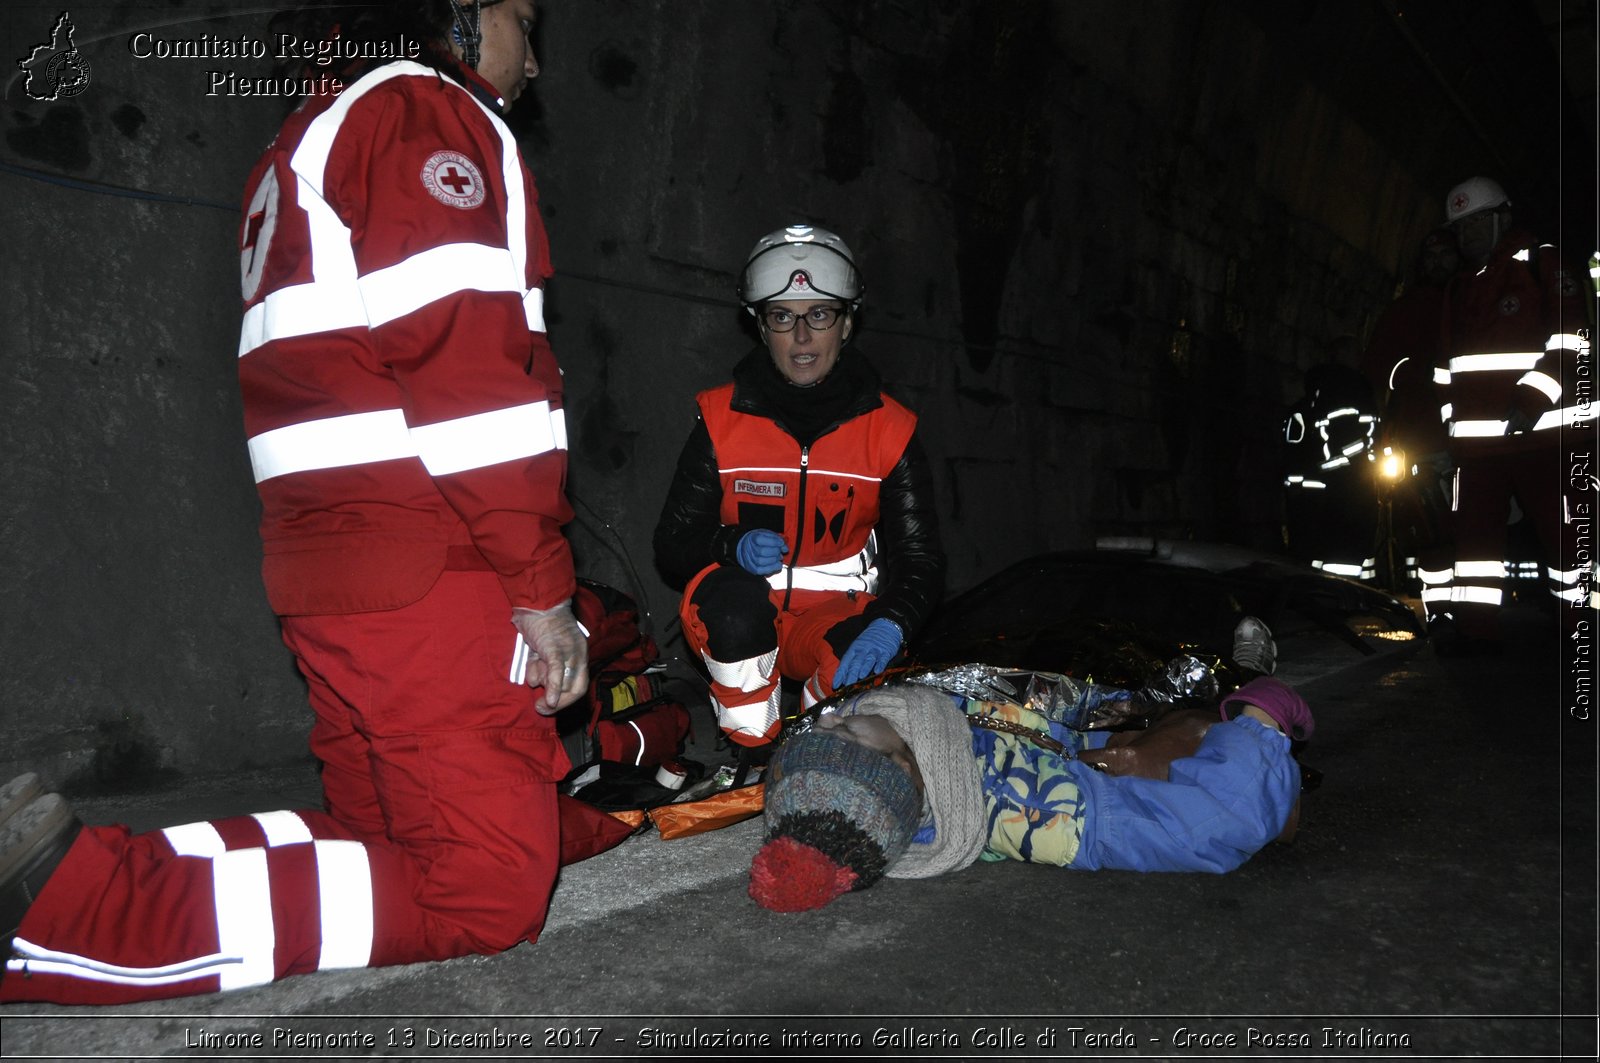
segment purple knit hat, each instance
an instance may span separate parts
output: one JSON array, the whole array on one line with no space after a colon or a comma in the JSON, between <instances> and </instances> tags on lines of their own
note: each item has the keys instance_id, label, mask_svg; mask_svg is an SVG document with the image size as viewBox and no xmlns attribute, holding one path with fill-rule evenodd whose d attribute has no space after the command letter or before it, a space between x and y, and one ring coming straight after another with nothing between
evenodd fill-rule
<instances>
[{"instance_id":1,"label":"purple knit hat","mask_svg":"<svg viewBox=\"0 0 1600 1063\"><path fill-rule=\"evenodd\" d=\"M1239 714L1245 704L1256 705L1276 722L1290 738L1296 741L1307 741L1315 731L1315 723L1310 707L1302 697L1290 687L1275 678L1260 677L1245 684L1223 698L1220 710L1223 719L1230 720Z\"/></svg>"}]
</instances>

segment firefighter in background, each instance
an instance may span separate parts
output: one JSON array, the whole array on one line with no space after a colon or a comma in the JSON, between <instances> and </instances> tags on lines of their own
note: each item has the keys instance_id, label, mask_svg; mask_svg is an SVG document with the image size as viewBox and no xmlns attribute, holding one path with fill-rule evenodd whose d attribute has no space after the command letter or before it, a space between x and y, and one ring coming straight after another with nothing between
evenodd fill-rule
<instances>
[{"instance_id":1,"label":"firefighter in background","mask_svg":"<svg viewBox=\"0 0 1600 1063\"><path fill-rule=\"evenodd\" d=\"M1289 464L1284 482L1286 545L1294 558L1332 574L1373 582L1377 575L1378 505L1374 475L1374 446L1379 422L1372 390L1362 373L1349 364L1357 347L1352 337L1342 337L1330 345L1327 360L1306 372L1304 394L1287 416L1283 428Z\"/></svg>"},{"instance_id":2,"label":"firefighter in background","mask_svg":"<svg viewBox=\"0 0 1600 1063\"><path fill-rule=\"evenodd\" d=\"M1513 500L1532 524L1544 556L1549 586L1569 632L1587 611L1581 592L1590 583L1578 567L1573 527L1564 496L1563 433L1579 431L1593 438L1596 404L1580 390L1579 366L1589 357L1591 307L1578 275L1563 262L1559 249L1513 227L1511 203L1499 183L1475 176L1452 189L1446 199L1446 220L1456 232L1465 267L1450 284L1435 380L1456 469L1451 523L1455 557L1451 567L1424 571L1424 602L1441 652L1495 648L1498 643L1498 614L1505 595L1508 520Z\"/></svg>"},{"instance_id":3,"label":"firefighter in background","mask_svg":"<svg viewBox=\"0 0 1600 1063\"><path fill-rule=\"evenodd\" d=\"M1380 472L1389 508L1388 532L1399 555L1391 580L1404 582L1408 590L1420 590L1419 560L1434 569L1449 563L1445 527L1448 514L1448 494L1453 471L1433 377L1441 335L1440 327L1448 284L1460 267L1460 254L1454 230L1442 225L1427 234L1418 250L1413 281L1381 314L1362 357L1363 371L1379 401L1380 427L1376 449L1381 463L1393 468Z\"/></svg>"},{"instance_id":4,"label":"firefighter in background","mask_svg":"<svg viewBox=\"0 0 1600 1063\"><path fill-rule=\"evenodd\" d=\"M764 342L735 365L732 381L697 395L699 417L681 452L654 538L657 561L670 580L686 584L679 615L687 644L706 664L719 725L734 743L751 749L768 745L780 729L781 677L802 681L805 707L887 667L942 597L945 560L939 541L929 465L916 435L917 416L884 392L877 372L858 351L846 348L861 301L861 278L847 245L834 232L798 224L760 238L747 260L738 293Z\"/></svg>"},{"instance_id":5,"label":"firefighter in background","mask_svg":"<svg viewBox=\"0 0 1600 1063\"><path fill-rule=\"evenodd\" d=\"M586 644L569 605L576 579L561 525L569 519L560 373L543 330L542 295L549 260L533 184L502 114L537 72L530 39L535 0L393 0L388 4L309 11L292 27L304 38L377 48L412 41L421 56L340 68L342 93L310 96L289 118L250 176L239 240L245 311L238 360L250 457L261 496L267 595L309 687L326 810L276 811L131 835L125 827L78 826L54 793L13 812L32 775L6 787L4 917L27 908L11 946L0 1000L108 1003L235 989L314 970L404 963L502 950L539 935L558 867L557 782L569 768L550 715L584 693Z\"/></svg>"}]
</instances>

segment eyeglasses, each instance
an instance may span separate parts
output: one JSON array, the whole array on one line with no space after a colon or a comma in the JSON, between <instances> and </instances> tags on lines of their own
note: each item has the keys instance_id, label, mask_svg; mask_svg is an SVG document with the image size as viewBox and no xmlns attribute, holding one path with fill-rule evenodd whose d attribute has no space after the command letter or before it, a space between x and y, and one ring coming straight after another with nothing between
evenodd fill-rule
<instances>
[{"instance_id":1,"label":"eyeglasses","mask_svg":"<svg viewBox=\"0 0 1600 1063\"><path fill-rule=\"evenodd\" d=\"M800 314L781 306L770 306L762 311L761 318L768 329L774 332L783 333L791 331L799 321L803 320L809 329L816 331L824 331L830 329L844 313L840 308L821 306L813 307Z\"/></svg>"}]
</instances>

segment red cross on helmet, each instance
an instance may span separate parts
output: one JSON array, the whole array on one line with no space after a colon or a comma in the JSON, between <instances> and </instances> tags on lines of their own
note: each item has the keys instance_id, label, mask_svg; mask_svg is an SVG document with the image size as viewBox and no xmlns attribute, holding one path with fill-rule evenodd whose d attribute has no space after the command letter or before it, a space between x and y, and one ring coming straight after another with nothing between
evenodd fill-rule
<instances>
[{"instance_id":1,"label":"red cross on helmet","mask_svg":"<svg viewBox=\"0 0 1600 1063\"><path fill-rule=\"evenodd\" d=\"M738 290L740 300L752 314L760 304L775 300L815 299L820 296L845 302L852 311L860 306L862 287L859 274L848 247L838 235L828 230L798 223L770 233L757 241L748 258Z\"/></svg>"},{"instance_id":2,"label":"red cross on helmet","mask_svg":"<svg viewBox=\"0 0 1600 1063\"><path fill-rule=\"evenodd\" d=\"M1484 177L1473 177L1454 187L1446 197L1446 223L1453 223L1467 216L1488 209L1512 205L1503 188L1494 180Z\"/></svg>"}]
</instances>

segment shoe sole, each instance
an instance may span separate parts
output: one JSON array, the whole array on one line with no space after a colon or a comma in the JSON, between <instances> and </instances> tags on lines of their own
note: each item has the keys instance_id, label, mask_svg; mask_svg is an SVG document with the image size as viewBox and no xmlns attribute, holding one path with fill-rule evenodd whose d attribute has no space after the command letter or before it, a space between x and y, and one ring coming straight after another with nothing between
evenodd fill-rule
<instances>
[{"instance_id":1,"label":"shoe sole","mask_svg":"<svg viewBox=\"0 0 1600 1063\"><path fill-rule=\"evenodd\" d=\"M51 793L36 799L0 825L0 891L8 891L15 880L30 871L38 861L72 829L77 820L69 804L58 794Z\"/></svg>"},{"instance_id":2,"label":"shoe sole","mask_svg":"<svg viewBox=\"0 0 1600 1063\"><path fill-rule=\"evenodd\" d=\"M17 812L42 795L44 791L37 774L30 772L17 776L0 788L0 825L4 824Z\"/></svg>"},{"instance_id":3,"label":"shoe sole","mask_svg":"<svg viewBox=\"0 0 1600 1063\"><path fill-rule=\"evenodd\" d=\"M1237 663L1265 675L1275 674L1277 659L1277 647L1268 627L1257 618L1246 617L1236 626L1233 659ZM1252 654L1252 649L1262 652ZM1241 653L1247 659L1241 659Z\"/></svg>"}]
</instances>

